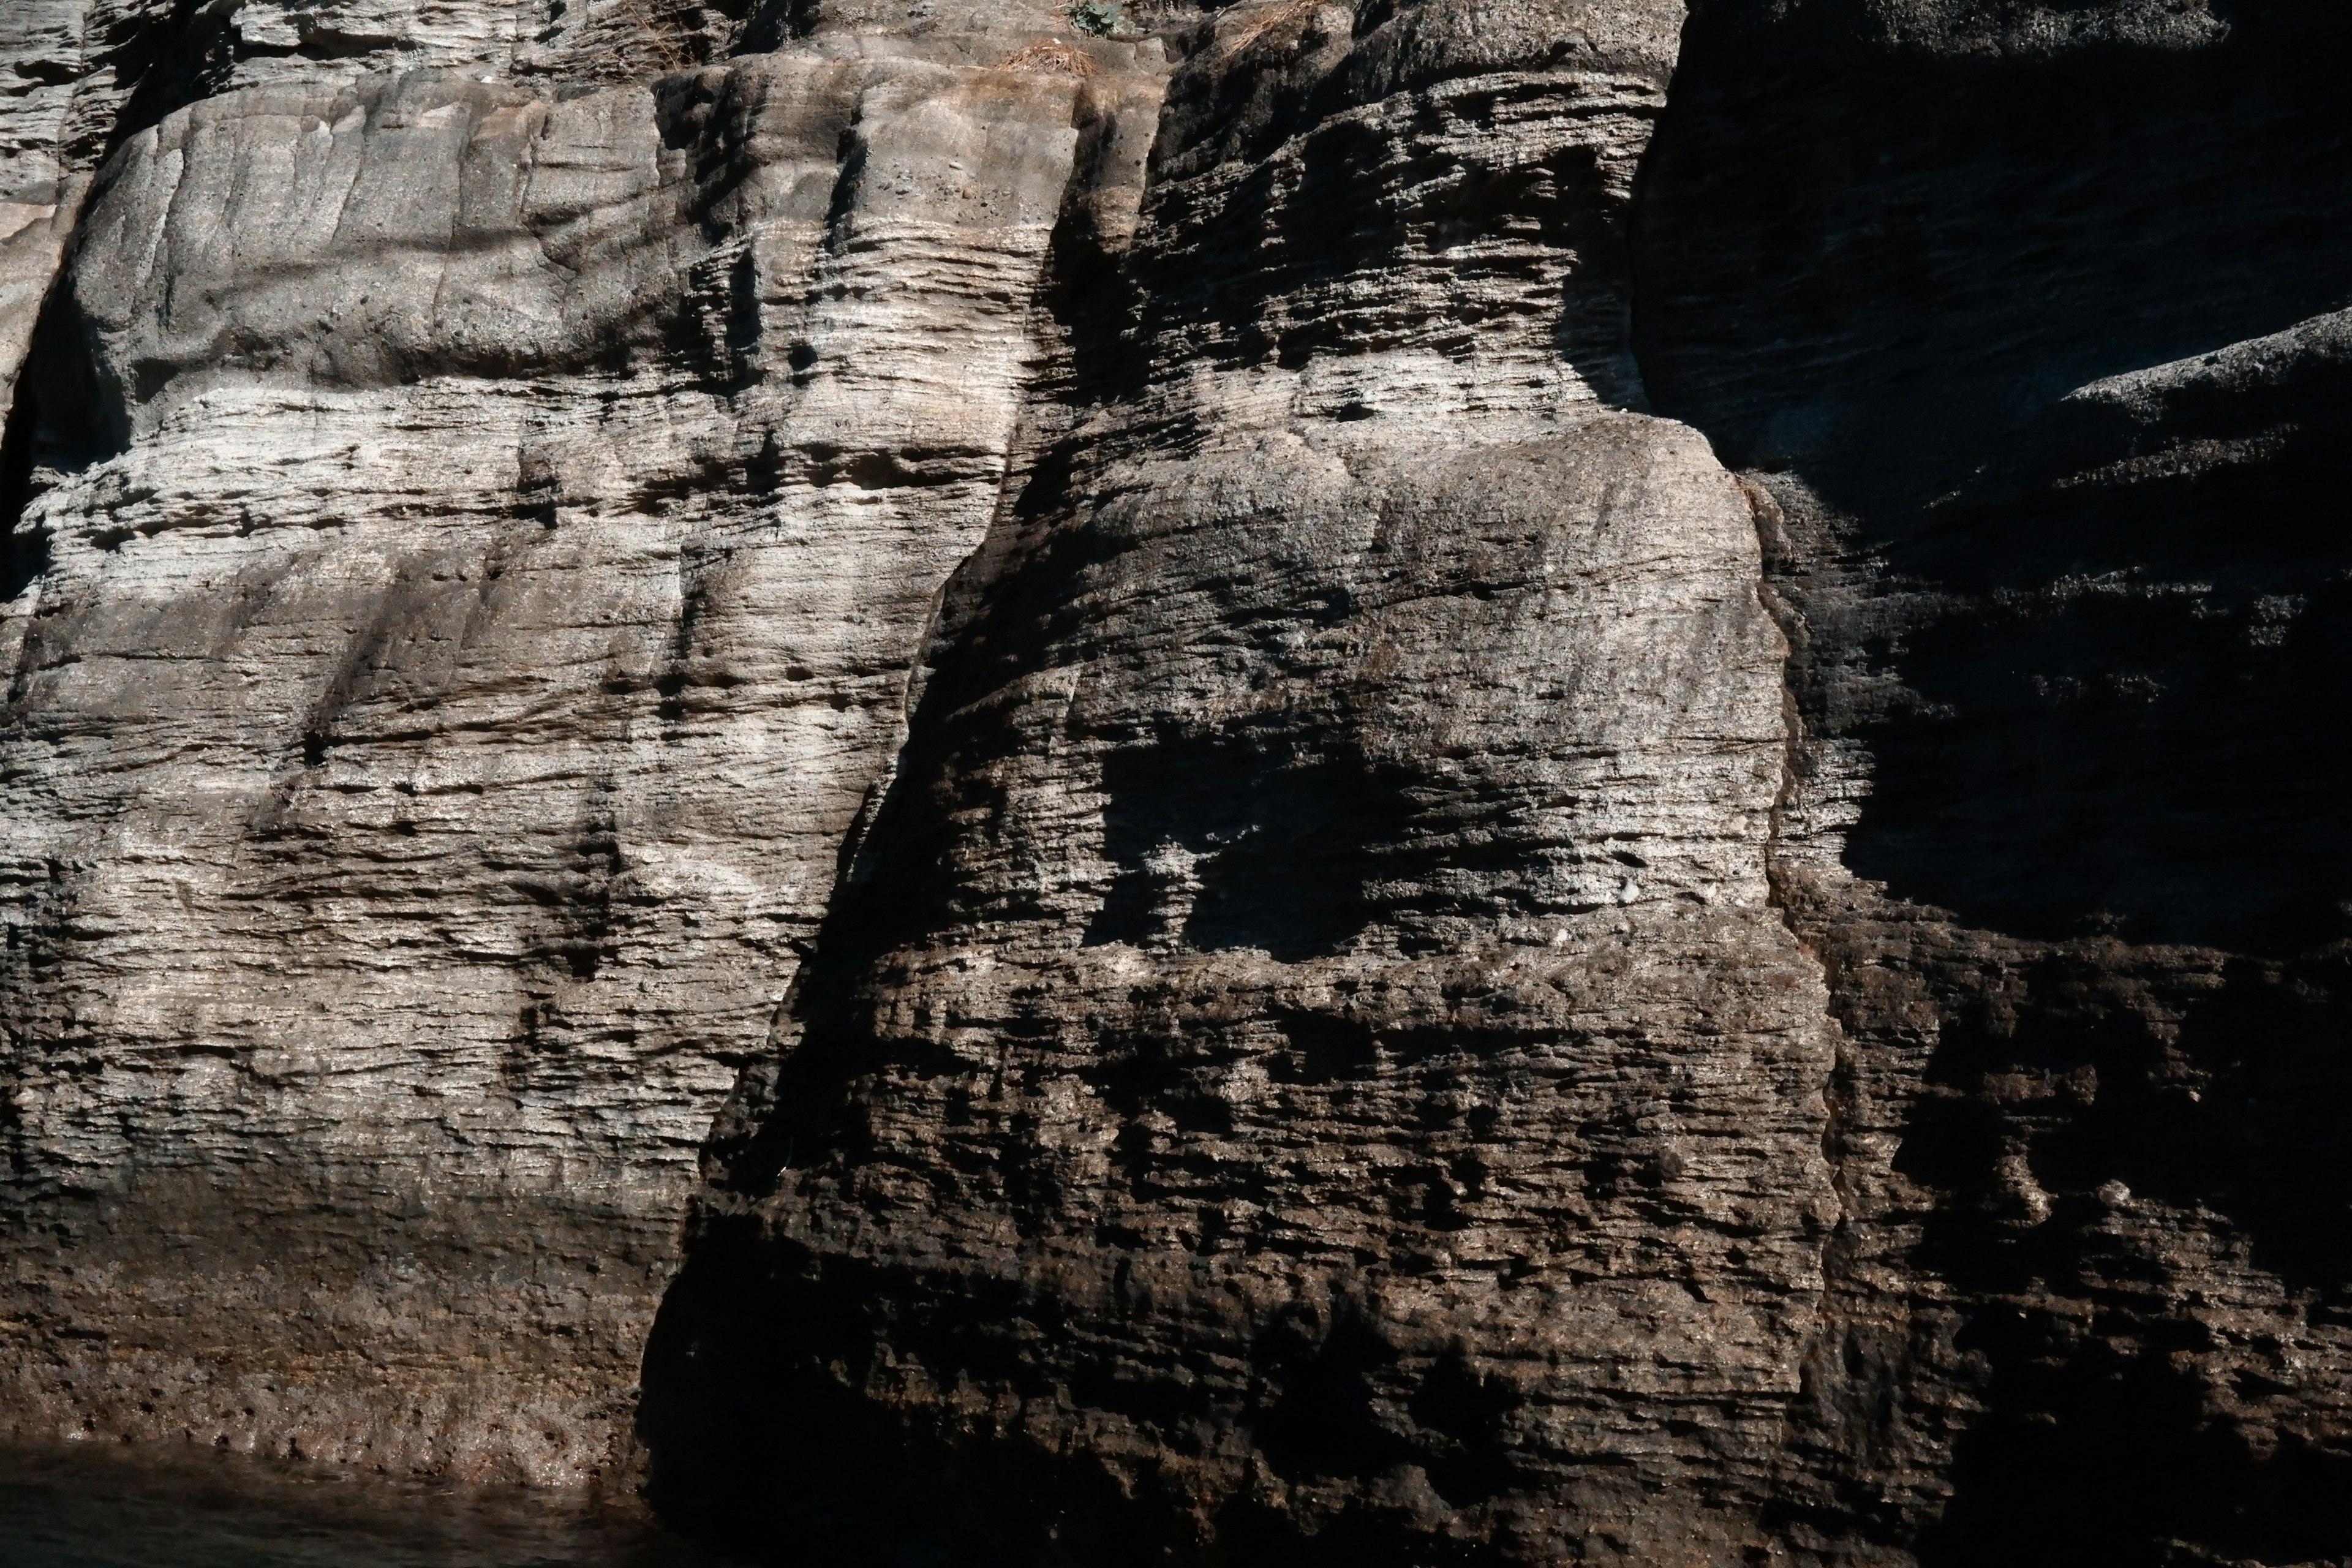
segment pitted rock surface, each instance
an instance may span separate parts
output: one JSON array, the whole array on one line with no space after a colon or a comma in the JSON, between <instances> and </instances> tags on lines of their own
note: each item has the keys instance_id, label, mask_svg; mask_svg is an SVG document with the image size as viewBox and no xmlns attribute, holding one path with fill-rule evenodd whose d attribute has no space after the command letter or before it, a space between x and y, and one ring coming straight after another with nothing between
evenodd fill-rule
<instances>
[{"instance_id":1,"label":"pitted rock surface","mask_svg":"<svg viewBox=\"0 0 2352 1568\"><path fill-rule=\"evenodd\" d=\"M1824 1376L1799 1418L1822 1468L1801 1504L1840 1552L1897 1551L1933 1562L2323 1562L2352 1550L2344 1441L2352 1373L2343 1303L2352 1279L2332 1107L2342 1098L2344 889L2340 733L2311 720L2347 689L2344 538L2334 525L2345 422L2342 322L2352 149L2321 65L2347 41L2342 15L2323 5L1699 5L1640 205L1642 368L1658 406L1705 428L1755 496L1775 611L1790 636L1799 735L1772 866L1793 926L1824 962L1843 1029L1831 1150L1848 1211L1829 1269Z\"/></svg>"},{"instance_id":2,"label":"pitted rock surface","mask_svg":"<svg viewBox=\"0 0 2352 1568\"><path fill-rule=\"evenodd\" d=\"M1695 431L1633 410L1625 214L1671 58L1670 13L1617 6L1573 35L1551 13L1496 6L1486 27L1427 6L1353 37L1302 7L1221 16L1176 77L1115 326L1076 345L1071 430L950 593L905 757L801 984L789 1050L731 1111L714 1198L647 1367L657 1496L740 1528L824 1531L832 1511L891 1516L899 1477L1105 1562L1232 1549L1317 1561L1483 1551L1512 1562L1596 1553L1734 1560L1754 1540L1818 1318L1822 1257L1838 1206L1822 1152L1834 1034L1818 970L1770 902L1764 859L1785 760L1780 636L1764 607L1750 506Z\"/></svg>"},{"instance_id":3,"label":"pitted rock surface","mask_svg":"<svg viewBox=\"0 0 2352 1568\"><path fill-rule=\"evenodd\" d=\"M1 590L0 1407L12 1432L257 1447L415 1472L648 1488L667 1517L773 1560L961 1563L2305 1564L2350 1556L2352 1199L2339 1171L2346 900L2342 484L2352 142L2338 108L2345 21L2317 0L1250 0L1071 7L1020 1L25 0L0 16Z\"/></svg>"},{"instance_id":4,"label":"pitted rock surface","mask_svg":"<svg viewBox=\"0 0 2352 1568\"><path fill-rule=\"evenodd\" d=\"M830 889L841 839L895 751L908 668L941 584L996 507L1036 342L1030 304L1083 140L1139 49L1105 44L1098 76L933 62L856 41L758 55L647 83L557 93L452 68L230 89L129 136L92 195L35 352L10 651L11 1422L32 1432L171 1436L388 1464L564 1481L604 1474L625 1450L643 1333L669 1271L697 1150L740 1065L758 1050Z\"/></svg>"}]
</instances>

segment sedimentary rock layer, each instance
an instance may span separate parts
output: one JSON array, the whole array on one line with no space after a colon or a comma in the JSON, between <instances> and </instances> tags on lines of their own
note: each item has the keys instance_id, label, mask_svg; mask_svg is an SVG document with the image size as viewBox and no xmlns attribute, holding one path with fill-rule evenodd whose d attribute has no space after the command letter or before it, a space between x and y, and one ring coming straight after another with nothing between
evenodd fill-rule
<instances>
[{"instance_id":1,"label":"sedimentary rock layer","mask_svg":"<svg viewBox=\"0 0 2352 1568\"><path fill-rule=\"evenodd\" d=\"M625 1440L643 1332L668 1272L696 1152L740 1065L758 1049L831 887L840 842L895 750L908 667L940 584L992 516L1036 345L1030 303L1079 153L1138 50L1115 45L1038 69L927 60L917 43L851 37L584 94L454 68L231 88L126 137L89 198L26 381L6 749L10 1421L25 1431L194 1437L393 1465L572 1480L607 1470Z\"/></svg>"},{"instance_id":2,"label":"sedimentary rock layer","mask_svg":"<svg viewBox=\"0 0 2352 1568\"><path fill-rule=\"evenodd\" d=\"M1748 500L1696 432L1643 413L1629 356L1625 214L1672 58L1673 9L1496 7L1477 21L1430 5L1349 33L1300 7L1229 14L1187 48L1110 330L1076 342L1071 430L950 590L905 758L801 984L787 1053L732 1111L720 1179L648 1367L659 1495L740 1531L864 1540L906 1495L945 1497L1016 1552L1035 1534L1101 1561L1234 1550L1286 1559L1736 1555L1754 1542L1819 1309L1822 1251L1837 1207L1822 1150L1833 1036L1818 971L1769 901L1764 859L1786 749L1780 667Z\"/></svg>"},{"instance_id":3,"label":"sedimentary rock layer","mask_svg":"<svg viewBox=\"0 0 2352 1568\"><path fill-rule=\"evenodd\" d=\"M1792 926L1824 960L1843 1030L1832 1149L1848 1205L1827 1284L1844 1386L1823 1383L1809 1536L1938 1562L2306 1562L2352 1549L2346 1497L2347 1212L2334 1112L2345 1095L2343 742L2330 714L2347 691L2343 327L2352 153L2328 67L2347 39L2333 6L2019 5L1698 5L1640 204L1643 370L1659 405L1704 427L1754 494L1801 730L1772 862Z\"/></svg>"},{"instance_id":4,"label":"sedimentary rock layer","mask_svg":"<svg viewBox=\"0 0 2352 1568\"><path fill-rule=\"evenodd\" d=\"M2331 6L2193 0L1391 0L1103 5L251 0L240 8L37 0L0 16L0 380L7 383L0 899L0 1376L16 1430L263 1446L403 1468L570 1482L627 1474L643 1441L660 1507L763 1555L958 1563L2305 1564L2349 1553L2344 1029L2344 450L2352 173Z\"/></svg>"}]
</instances>

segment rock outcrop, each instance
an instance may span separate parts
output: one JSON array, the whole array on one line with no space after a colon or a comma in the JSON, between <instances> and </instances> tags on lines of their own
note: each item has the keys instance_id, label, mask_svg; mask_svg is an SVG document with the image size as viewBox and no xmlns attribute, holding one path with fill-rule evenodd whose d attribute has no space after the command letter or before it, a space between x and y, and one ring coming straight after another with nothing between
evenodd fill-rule
<instances>
[{"instance_id":1,"label":"rock outcrop","mask_svg":"<svg viewBox=\"0 0 2352 1568\"><path fill-rule=\"evenodd\" d=\"M1754 494L1801 725L1772 867L1791 925L1823 962L1844 1040L1831 1100L1845 1218L1830 1261L1828 1363L1848 1370L1816 1396L1828 1474L1807 1526L1938 1562L2301 1563L2352 1551L2344 1423L2352 1374L2344 1310L2352 1261L2334 1107L2344 1101L2346 854L2333 709L2347 688L2346 543L2334 523L2346 417L2342 328L2352 154L2326 66L2347 42L2343 17L2324 5L1804 5L1781 14L1698 5L1641 200L1642 368L1660 407L1704 427Z\"/></svg>"},{"instance_id":2,"label":"rock outcrop","mask_svg":"<svg viewBox=\"0 0 2352 1568\"><path fill-rule=\"evenodd\" d=\"M2318 3L1605 0L733 5L254 0L237 8L41 0L1 19L0 373L9 378L0 995L0 1374L18 1432L171 1438L539 1482L649 1479L657 1507L761 1552L949 1563L2303 1563L2347 1554L2352 1199L2338 1171L2347 883L2335 729L2351 563L2332 521L2351 348L2352 142L2333 103L2345 25Z\"/></svg>"},{"instance_id":3,"label":"rock outcrop","mask_svg":"<svg viewBox=\"0 0 2352 1568\"><path fill-rule=\"evenodd\" d=\"M1288 1558L1412 1557L1486 1544L1513 1560L1738 1547L1771 1489L1779 1426L1817 1327L1822 1252L1837 1208L1822 1150L1833 1041L1819 972L1769 900L1765 857L1785 753L1780 637L1758 595L1758 541L1745 497L1696 432L1632 409L1626 213L1672 61L1673 8L1598 8L1581 37L1549 8L1427 6L1353 36L1299 8L1221 16L1173 80L1141 226L1098 342L1078 322L1068 431L949 595L906 755L801 984L789 1051L731 1118L721 1183L650 1365L657 1489L672 1505L761 1528L777 1504L889 1519L902 1479L1104 1562L1239 1548Z\"/></svg>"},{"instance_id":4,"label":"rock outcrop","mask_svg":"<svg viewBox=\"0 0 2352 1568\"><path fill-rule=\"evenodd\" d=\"M126 135L86 204L20 398L6 774L10 1416L23 1429L220 1440L391 1465L571 1480L608 1470L626 1436L644 1330L670 1271L697 1150L741 1064L755 1055L831 889L841 840L896 752L908 669L941 584L993 515L1039 342L1032 300L1073 184L1113 227L1143 143L1131 119L1152 47L1111 42L1024 66L1019 16L950 49L856 33L664 78L589 89L463 68L260 74Z\"/></svg>"}]
</instances>

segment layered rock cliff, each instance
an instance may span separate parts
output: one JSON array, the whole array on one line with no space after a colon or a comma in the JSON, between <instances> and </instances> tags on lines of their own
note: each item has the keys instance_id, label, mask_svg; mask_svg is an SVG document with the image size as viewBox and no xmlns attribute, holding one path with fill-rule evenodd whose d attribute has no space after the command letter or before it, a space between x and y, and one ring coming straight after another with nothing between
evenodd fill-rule
<instances>
[{"instance_id":1,"label":"layered rock cliff","mask_svg":"<svg viewBox=\"0 0 2352 1568\"><path fill-rule=\"evenodd\" d=\"M696 1152L740 1067L756 1055L834 882L839 842L894 753L909 667L942 580L982 538L1005 483L1024 388L1045 351L1034 318L1045 253L1075 185L1113 230L1148 139L1149 43L1024 54L1048 16L934 40L851 33L641 83L519 69L520 9L404 35L397 62L273 56L249 12L223 89L122 133L81 207L18 397L7 782L11 1415L26 1427L246 1443L377 1463L570 1480L605 1471L626 1436L644 1328L671 1269Z\"/></svg>"},{"instance_id":2,"label":"layered rock cliff","mask_svg":"<svg viewBox=\"0 0 2352 1568\"><path fill-rule=\"evenodd\" d=\"M659 1507L764 1552L1017 1562L2303 1563L2347 1552L2342 1050L2336 490L2352 153L2329 75L2344 28L2319 5L1505 0L1087 7L991 5L54 4L12 16L0 309L7 511L5 1372L19 1432L177 1439L559 1483L648 1475Z\"/></svg>"}]
</instances>

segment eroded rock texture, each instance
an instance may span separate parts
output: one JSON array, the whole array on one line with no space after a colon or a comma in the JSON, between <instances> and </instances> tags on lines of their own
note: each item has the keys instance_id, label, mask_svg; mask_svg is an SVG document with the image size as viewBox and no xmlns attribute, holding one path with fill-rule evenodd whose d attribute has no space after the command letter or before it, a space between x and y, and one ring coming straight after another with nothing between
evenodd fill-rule
<instances>
[{"instance_id":1,"label":"eroded rock texture","mask_svg":"<svg viewBox=\"0 0 2352 1568\"><path fill-rule=\"evenodd\" d=\"M2347 40L2336 8L2304 5L1902 5L1697 6L1641 203L1643 370L1659 405L1704 427L1754 493L1802 728L1772 865L1792 926L1822 958L1845 1037L1831 1100L1846 1216L1828 1264L1834 1363L1816 1399L1837 1491L1819 1493L1805 1529L1860 1533L1938 1562L2332 1562L2352 1549L2346 1293L2352 1269L2340 1112L2347 1089L2342 701L2347 691L2344 309L2352 152L2330 66Z\"/></svg>"},{"instance_id":2,"label":"eroded rock texture","mask_svg":"<svg viewBox=\"0 0 2352 1568\"><path fill-rule=\"evenodd\" d=\"M1040 4L252 1L239 8L40 0L1 17L0 372L15 379L5 450L5 1217L0 1372L18 1431L182 1439L559 1482L626 1474L642 1440L661 1508L771 1557L956 1563L2289 1564L2351 1554L2343 970L2344 448L2352 162L2335 77L2345 26L2317 3L1924 0L1261 0L1071 14Z\"/></svg>"},{"instance_id":3,"label":"eroded rock texture","mask_svg":"<svg viewBox=\"0 0 2352 1568\"><path fill-rule=\"evenodd\" d=\"M1107 153L1140 45L1003 68L1038 29L1020 15L952 49L854 32L642 84L553 86L477 68L275 75L202 99L126 137L89 200L20 398L6 769L10 1421L26 1430L164 1436L556 1480L601 1472L625 1437L644 1329L669 1270L695 1153L741 1061L756 1051L832 885L840 841L895 751L908 668L943 578L982 537L1007 468L1043 258L1074 183L1114 216L1125 161Z\"/></svg>"},{"instance_id":4,"label":"eroded rock texture","mask_svg":"<svg viewBox=\"0 0 2352 1568\"><path fill-rule=\"evenodd\" d=\"M789 1532L887 1517L911 1489L1105 1561L1237 1551L1268 1559L1738 1559L1775 1486L1782 1423L1819 1326L1822 1250L1838 1207L1822 1150L1834 1041L1819 971L1768 898L1766 852L1785 753L1780 637L1758 594L1758 541L1746 497L1696 432L1643 413L1629 352L1628 204L1673 58L1674 7L1426 6L1359 25L1300 8L1236 10L1205 25L1171 86L1136 247L1101 318L1076 315L1068 432L949 595L907 755L802 983L790 1051L736 1110L715 1201L655 1356L651 1431L671 1504Z\"/></svg>"}]
</instances>

